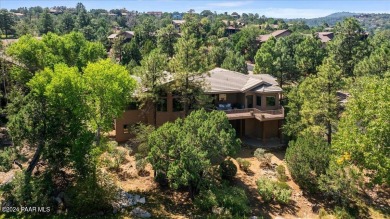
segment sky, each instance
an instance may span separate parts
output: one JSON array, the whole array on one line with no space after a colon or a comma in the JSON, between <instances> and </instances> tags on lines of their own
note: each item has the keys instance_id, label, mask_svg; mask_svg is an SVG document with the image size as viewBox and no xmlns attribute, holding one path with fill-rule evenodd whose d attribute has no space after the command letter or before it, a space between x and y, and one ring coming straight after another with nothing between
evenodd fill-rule
<instances>
[{"instance_id":1,"label":"sky","mask_svg":"<svg viewBox=\"0 0 390 219\"><path fill-rule=\"evenodd\" d=\"M320 0L253 0L213 0L209 1L199 0L132 0L48 0L0 0L0 8L13 9L20 7L29 7L36 6L47 7L60 6L75 7L78 1L83 3L87 9L120 9L124 8L141 12L152 11L174 12L175 11L184 12L193 9L199 13L204 10L209 10L221 13L226 12L230 13L235 12L240 13L257 13L268 17L283 18L313 18L326 16L332 13L346 11L346 12L367 13L390 13L390 0L330 0L326 1Z\"/></svg>"}]
</instances>

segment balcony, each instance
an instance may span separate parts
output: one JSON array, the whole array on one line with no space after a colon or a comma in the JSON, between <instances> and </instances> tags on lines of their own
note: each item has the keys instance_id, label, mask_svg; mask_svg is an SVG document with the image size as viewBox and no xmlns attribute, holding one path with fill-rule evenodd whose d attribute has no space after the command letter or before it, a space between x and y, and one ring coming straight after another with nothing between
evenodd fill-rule
<instances>
[{"instance_id":1,"label":"balcony","mask_svg":"<svg viewBox=\"0 0 390 219\"><path fill-rule=\"evenodd\" d=\"M262 110L255 108L236 109L222 110L220 110L225 112L229 120L244 119L254 118L260 121L278 120L283 119L284 119L284 108L280 106L280 109L272 110Z\"/></svg>"}]
</instances>

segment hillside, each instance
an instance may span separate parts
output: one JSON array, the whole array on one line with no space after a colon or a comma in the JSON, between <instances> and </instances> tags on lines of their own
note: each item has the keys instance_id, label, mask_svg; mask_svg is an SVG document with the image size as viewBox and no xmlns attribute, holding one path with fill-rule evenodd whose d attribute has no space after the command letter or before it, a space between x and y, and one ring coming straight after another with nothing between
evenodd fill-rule
<instances>
[{"instance_id":1,"label":"hillside","mask_svg":"<svg viewBox=\"0 0 390 219\"><path fill-rule=\"evenodd\" d=\"M327 16L323 17L308 19L286 19L286 22L305 21L309 27L323 25L321 24L326 23L331 26L332 26L348 17L353 17L357 18L365 29L370 32L373 32L378 29L390 29L390 14L384 14L364 13L337 12L339 13L334 13Z\"/></svg>"}]
</instances>

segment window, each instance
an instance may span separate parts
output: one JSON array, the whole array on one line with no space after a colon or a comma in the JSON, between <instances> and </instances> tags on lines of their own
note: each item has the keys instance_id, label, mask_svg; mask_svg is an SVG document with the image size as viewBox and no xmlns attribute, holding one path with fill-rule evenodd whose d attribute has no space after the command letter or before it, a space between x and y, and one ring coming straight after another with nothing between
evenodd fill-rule
<instances>
[{"instance_id":1,"label":"window","mask_svg":"<svg viewBox=\"0 0 390 219\"><path fill-rule=\"evenodd\" d=\"M253 95L248 95L247 97L246 95L247 103L247 108L253 108Z\"/></svg>"},{"instance_id":2,"label":"window","mask_svg":"<svg viewBox=\"0 0 390 219\"><path fill-rule=\"evenodd\" d=\"M164 98L160 98L160 99L157 103L157 111L162 112L167 112L167 99L165 96Z\"/></svg>"},{"instance_id":3,"label":"window","mask_svg":"<svg viewBox=\"0 0 390 219\"><path fill-rule=\"evenodd\" d=\"M273 96L267 96L266 98L266 102L267 106L275 106L276 102L275 97Z\"/></svg>"},{"instance_id":4,"label":"window","mask_svg":"<svg viewBox=\"0 0 390 219\"><path fill-rule=\"evenodd\" d=\"M173 112L183 111L184 109L183 110L183 106L182 102L181 102L179 97L174 97L173 100Z\"/></svg>"},{"instance_id":5,"label":"window","mask_svg":"<svg viewBox=\"0 0 390 219\"><path fill-rule=\"evenodd\" d=\"M123 133L126 134L130 133L129 129L129 125L125 124L124 126L123 124Z\"/></svg>"},{"instance_id":6,"label":"window","mask_svg":"<svg viewBox=\"0 0 390 219\"><path fill-rule=\"evenodd\" d=\"M256 96L256 104L257 106L261 106L261 96Z\"/></svg>"},{"instance_id":7,"label":"window","mask_svg":"<svg viewBox=\"0 0 390 219\"><path fill-rule=\"evenodd\" d=\"M139 103L137 102L130 102L127 107L127 110L138 110L139 108Z\"/></svg>"}]
</instances>

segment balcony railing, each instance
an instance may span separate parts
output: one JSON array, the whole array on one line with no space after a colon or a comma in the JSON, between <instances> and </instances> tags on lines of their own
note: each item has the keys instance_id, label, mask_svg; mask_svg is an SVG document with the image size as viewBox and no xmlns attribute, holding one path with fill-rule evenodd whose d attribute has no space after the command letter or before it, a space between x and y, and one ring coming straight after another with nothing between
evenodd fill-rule
<instances>
[{"instance_id":1,"label":"balcony railing","mask_svg":"<svg viewBox=\"0 0 390 219\"><path fill-rule=\"evenodd\" d=\"M255 108L236 109L226 110L220 110L223 111L227 114L228 119L232 119L230 120L236 119L255 118L261 121L272 120L279 119L283 119L284 117L284 108L280 106L280 109L270 110L262 110Z\"/></svg>"}]
</instances>

